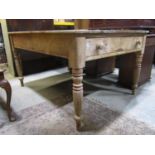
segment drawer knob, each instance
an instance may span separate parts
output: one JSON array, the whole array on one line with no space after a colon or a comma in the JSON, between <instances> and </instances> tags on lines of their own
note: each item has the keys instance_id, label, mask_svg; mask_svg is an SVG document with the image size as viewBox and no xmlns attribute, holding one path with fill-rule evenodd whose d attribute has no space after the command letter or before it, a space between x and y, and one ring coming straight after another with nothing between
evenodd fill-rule
<instances>
[{"instance_id":1,"label":"drawer knob","mask_svg":"<svg viewBox=\"0 0 155 155\"><path fill-rule=\"evenodd\" d=\"M137 41L135 45L137 47L135 48L140 48L141 46L141 42L139 41Z\"/></svg>"},{"instance_id":2,"label":"drawer knob","mask_svg":"<svg viewBox=\"0 0 155 155\"><path fill-rule=\"evenodd\" d=\"M102 50L104 47L104 45L102 44L97 44L96 46L96 50Z\"/></svg>"}]
</instances>

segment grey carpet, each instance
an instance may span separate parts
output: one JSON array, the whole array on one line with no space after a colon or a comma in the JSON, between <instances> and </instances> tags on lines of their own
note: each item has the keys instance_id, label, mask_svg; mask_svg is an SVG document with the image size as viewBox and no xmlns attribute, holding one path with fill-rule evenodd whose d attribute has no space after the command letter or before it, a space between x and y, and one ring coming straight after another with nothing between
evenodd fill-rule
<instances>
[{"instance_id":1,"label":"grey carpet","mask_svg":"<svg viewBox=\"0 0 155 155\"><path fill-rule=\"evenodd\" d=\"M129 115L130 114L125 114L110 110L104 103L92 101L89 97L85 97L83 107L83 120L84 126L80 132L77 131L75 127L75 122L73 118L74 111L72 102L61 107L56 108L52 108L51 104L47 103L48 102L41 103L17 112L18 120L12 123L8 122L7 117L0 117L0 134L9 135L54 135L52 134L59 135L71 135L75 134L79 135L80 134L84 135L88 134L119 135L137 135L135 134L144 135L150 135L155 134L155 127L135 119L134 117Z\"/></svg>"},{"instance_id":2,"label":"grey carpet","mask_svg":"<svg viewBox=\"0 0 155 155\"><path fill-rule=\"evenodd\" d=\"M154 93L154 79L144 87L139 88L135 96L131 95L129 90L124 89L116 88L115 83L108 82L103 79L88 80L84 82L84 92L85 98L83 106L83 118L84 126L81 132L76 131L75 122L73 118L74 112L72 103L70 103L72 100L71 81L64 82L60 84L54 85L49 84L54 80L48 80L44 79L38 81L27 83L26 87L21 87L17 85L13 85L12 106L15 110L18 117L18 121L11 123L9 122L5 112L1 107L0 110L0 134L25 134L29 135L60 134L111 134L121 135L128 134L126 135L137 134L151 134L151 135L155 133L154 108L155 110L154 101L155 97L153 91ZM5 95L1 90L0 94L3 98Z\"/></svg>"}]
</instances>

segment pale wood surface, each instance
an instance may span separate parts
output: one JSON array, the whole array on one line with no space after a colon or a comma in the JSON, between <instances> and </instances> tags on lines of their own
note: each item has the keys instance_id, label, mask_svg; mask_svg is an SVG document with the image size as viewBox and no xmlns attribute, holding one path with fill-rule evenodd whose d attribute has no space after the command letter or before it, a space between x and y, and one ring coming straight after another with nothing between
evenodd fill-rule
<instances>
[{"instance_id":1,"label":"pale wood surface","mask_svg":"<svg viewBox=\"0 0 155 155\"><path fill-rule=\"evenodd\" d=\"M147 31L139 30L85 30L56 30L52 31L26 31L14 32L10 32L10 38L12 38L14 47L17 48L24 49L36 52L63 57L68 58L72 55L74 55L70 52L74 52L76 48L76 37L84 38L87 39L82 41L85 42L85 46L86 46L83 52L86 53L84 59L87 60L97 59L100 58L107 57L109 52L109 56L120 54L133 52L134 51L141 50L141 48L143 40L143 35L147 33ZM102 46L102 49L97 49L98 45ZM138 42L140 43L138 48Z\"/></svg>"},{"instance_id":2,"label":"pale wood surface","mask_svg":"<svg viewBox=\"0 0 155 155\"><path fill-rule=\"evenodd\" d=\"M77 129L80 129L81 125L81 113L83 98L83 82L82 84L83 76L83 69L72 69L72 73L73 87L72 91L73 93L73 100L74 104L75 114L74 119L75 117Z\"/></svg>"},{"instance_id":3,"label":"pale wood surface","mask_svg":"<svg viewBox=\"0 0 155 155\"><path fill-rule=\"evenodd\" d=\"M43 53L45 54L58 56L63 57L68 57L68 52L69 54L70 49L73 49L74 41L74 37L71 35L68 36L64 35L58 35L58 36L55 34L52 35L44 33L37 33L35 34L32 33L28 34L23 34L17 35L17 34L10 37L13 41L13 46L16 48L28 50L33 51L39 53Z\"/></svg>"},{"instance_id":4,"label":"pale wood surface","mask_svg":"<svg viewBox=\"0 0 155 155\"><path fill-rule=\"evenodd\" d=\"M136 51L141 50L143 43L143 37L113 37L115 38L109 37L105 37L107 38L103 38L97 39L99 38L93 38L87 39L86 44L86 56L101 55L105 53L115 53L123 51Z\"/></svg>"},{"instance_id":5,"label":"pale wood surface","mask_svg":"<svg viewBox=\"0 0 155 155\"><path fill-rule=\"evenodd\" d=\"M142 30L93 30L81 29L79 30L52 30L36 31L19 31L9 32L9 35L22 34L37 34L37 33L39 34L44 33L42 34L48 33L55 34L59 35L58 34L75 34L79 35L77 34L81 35L80 34L84 35L89 34L93 35L94 34L100 34L98 35L105 34L103 35L109 34L113 35L116 34L120 36L120 35L133 36L138 35L138 34L142 36L143 35L148 33L150 31Z\"/></svg>"},{"instance_id":6,"label":"pale wood surface","mask_svg":"<svg viewBox=\"0 0 155 155\"><path fill-rule=\"evenodd\" d=\"M81 123L81 110L83 98L83 86L82 82L83 76L83 69L85 66L86 61L90 60L99 59L116 55L126 54L128 53L135 52L136 59L134 77L133 88L132 92L135 93L135 89L136 90L141 68L141 61L143 56L147 31L139 30L59 30L55 31L35 31L13 32L9 33L12 41L12 45L13 49L17 48L29 50L55 56L63 57L67 58L69 62L69 66L72 70L73 88L73 99L75 110L75 117L77 129L80 129ZM14 50L16 58L16 65L18 69L18 74L21 78L21 73L19 65L20 61L15 50Z\"/></svg>"}]
</instances>

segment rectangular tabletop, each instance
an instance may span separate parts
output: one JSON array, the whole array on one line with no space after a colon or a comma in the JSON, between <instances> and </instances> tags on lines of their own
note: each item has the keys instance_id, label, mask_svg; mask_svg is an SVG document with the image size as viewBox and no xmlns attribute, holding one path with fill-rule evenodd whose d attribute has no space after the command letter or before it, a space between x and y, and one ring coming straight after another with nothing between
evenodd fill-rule
<instances>
[{"instance_id":1,"label":"rectangular tabletop","mask_svg":"<svg viewBox=\"0 0 155 155\"><path fill-rule=\"evenodd\" d=\"M113 55L117 55L121 54L125 52L133 52L139 50L141 50L143 43L143 37L147 32L148 31L138 30L58 30L54 31L28 31L10 32L9 34L11 39L13 43L14 48L17 48L46 54L69 58L69 55L70 51L75 52L76 46L76 39L79 38L84 38L83 41L85 45L84 44L85 47L83 52L85 52L85 60L89 60L96 59L101 57L105 57Z\"/></svg>"}]
</instances>

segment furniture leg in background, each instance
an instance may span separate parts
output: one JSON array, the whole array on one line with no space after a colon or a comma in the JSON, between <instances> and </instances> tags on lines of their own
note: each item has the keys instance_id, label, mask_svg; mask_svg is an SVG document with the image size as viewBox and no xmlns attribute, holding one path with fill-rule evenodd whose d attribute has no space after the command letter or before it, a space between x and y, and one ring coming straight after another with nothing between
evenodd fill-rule
<instances>
[{"instance_id":1,"label":"furniture leg in background","mask_svg":"<svg viewBox=\"0 0 155 155\"><path fill-rule=\"evenodd\" d=\"M135 67L136 59L135 53L132 53L124 55L118 57L116 60L116 67L120 68L119 69L119 84L124 87L131 89L132 89L133 80L133 76ZM145 49L142 60L141 67L140 78L139 76L138 86L139 86L147 82L151 79L151 73L153 61L153 59L155 51L155 35L148 35L146 39Z\"/></svg>"},{"instance_id":2,"label":"furniture leg in background","mask_svg":"<svg viewBox=\"0 0 155 155\"><path fill-rule=\"evenodd\" d=\"M122 56L119 57L119 59L117 59L117 66L119 69L119 79L118 83L122 86L128 88L132 90L132 94L135 94L135 90L136 90L139 84L140 74L141 74L142 62L143 56L142 52L135 52L137 53L132 53Z\"/></svg>"},{"instance_id":3,"label":"furniture leg in background","mask_svg":"<svg viewBox=\"0 0 155 155\"><path fill-rule=\"evenodd\" d=\"M111 57L109 58L104 58L92 61L87 62L86 64L86 68L85 70L86 76L94 78L102 76L106 74L109 74L113 72L115 68L115 57Z\"/></svg>"},{"instance_id":4,"label":"furniture leg in background","mask_svg":"<svg viewBox=\"0 0 155 155\"><path fill-rule=\"evenodd\" d=\"M7 80L4 79L4 75L3 71L0 71L0 87L5 90L7 98L7 99L6 103L4 107L6 109L8 116L10 122L11 120L11 122L16 120L15 116L13 116L11 106L11 98L12 92L10 84Z\"/></svg>"}]
</instances>

